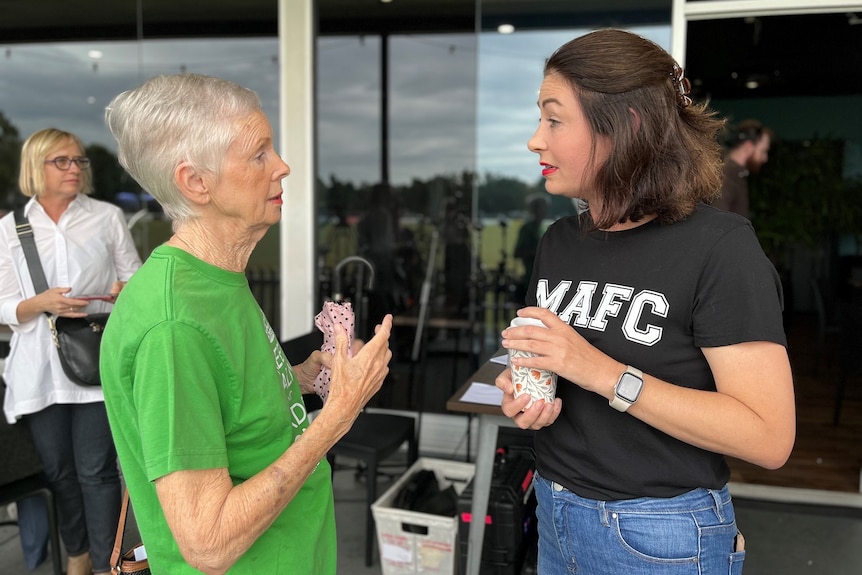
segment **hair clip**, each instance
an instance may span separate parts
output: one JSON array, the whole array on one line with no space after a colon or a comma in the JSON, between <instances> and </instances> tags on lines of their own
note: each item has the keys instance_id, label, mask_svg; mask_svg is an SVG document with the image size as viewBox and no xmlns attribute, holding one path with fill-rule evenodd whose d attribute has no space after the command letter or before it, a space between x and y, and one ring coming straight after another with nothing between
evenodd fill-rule
<instances>
[{"instance_id":1,"label":"hair clip","mask_svg":"<svg viewBox=\"0 0 862 575\"><path fill-rule=\"evenodd\" d=\"M692 100L688 95L691 91L691 84L688 78L684 77L684 69L674 62L673 68L670 74L672 81L677 92L678 104L680 108L685 108L692 104Z\"/></svg>"}]
</instances>

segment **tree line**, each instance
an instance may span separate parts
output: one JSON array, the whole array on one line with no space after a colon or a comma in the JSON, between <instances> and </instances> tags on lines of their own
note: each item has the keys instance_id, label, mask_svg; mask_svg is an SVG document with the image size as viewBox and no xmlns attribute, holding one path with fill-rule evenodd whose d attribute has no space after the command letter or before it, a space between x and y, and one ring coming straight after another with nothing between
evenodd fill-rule
<instances>
[{"instance_id":1,"label":"tree line","mask_svg":"<svg viewBox=\"0 0 862 575\"><path fill-rule=\"evenodd\" d=\"M528 183L516 178L489 174L479 177L472 170L457 174L439 175L425 180L415 179L409 183L390 186L396 209L401 216L423 216L433 220L444 218L446 213L456 213L471 216L473 209L473 194L477 193L478 216L483 218L510 217L525 212L527 198L533 194L544 192L543 179ZM316 192L318 213L325 218L358 216L370 205L373 183L357 183L340 180L333 175L326 180L318 179ZM115 153L101 144L86 145L85 154L90 158L94 185L93 197L118 204L117 195L122 191L140 198L144 192L120 165ZM7 117L0 110L0 211L11 210L27 202L18 187L21 148L25 139ZM570 201L564 198L552 197L550 214L571 212Z\"/></svg>"}]
</instances>

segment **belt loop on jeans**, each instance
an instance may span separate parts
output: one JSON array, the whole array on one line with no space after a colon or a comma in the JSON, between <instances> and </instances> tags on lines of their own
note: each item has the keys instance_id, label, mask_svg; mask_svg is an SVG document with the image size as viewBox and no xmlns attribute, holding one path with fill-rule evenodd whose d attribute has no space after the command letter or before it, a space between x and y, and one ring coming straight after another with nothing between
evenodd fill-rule
<instances>
[{"instance_id":1,"label":"belt loop on jeans","mask_svg":"<svg viewBox=\"0 0 862 575\"><path fill-rule=\"evenodd\" d=\"M718 490L708 489L708 491L712 497L715 503L715 507L718 519L723 524L725 520L725 516L723 507L723 503L721 499L721 494Z\"/></svg>"},{"instance_id":2,"label":"belt loop on jeans","mask_svg":"<svg viewBox=\"0 0 862 575\"><path fill-rule=\"evenodd\" d=\"M597 503L597 509L600 523L605 527L609 527L610 523L607 510L605 501L599 500Z\"/></svg>"}]
</instances>

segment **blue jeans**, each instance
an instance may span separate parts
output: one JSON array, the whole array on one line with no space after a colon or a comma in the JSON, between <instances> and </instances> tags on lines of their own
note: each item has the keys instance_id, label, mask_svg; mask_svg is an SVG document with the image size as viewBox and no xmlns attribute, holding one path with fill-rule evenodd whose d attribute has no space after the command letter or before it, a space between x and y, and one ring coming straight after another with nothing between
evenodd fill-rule
<instances>
[{"instance_id":1,"label":"blue jeans","mask_svg":"<svg viewBox=\"0 0 862 575\"><path fill-rule=\"evenodd\" d=\"M534 484L538 503L537 514L539 536L538 557L538 575L741 575L745 551L734 552L737 531L733 506L727 486L720 490L696 489L673 498L643 498L615 501L601 501L582 498L535 473Z\"/></svg>"},{"instance_id":2,"label":"blue jeans","mask_svg":"<svg viewBox=\"0 0 862 575\"><path fill-rule=\"evenodd\" d=\"M34 444L57 502L59 531L68 554L74 556L90 550L94 571L110 571L110 558L118 525L121 502L121 490L116 453L103 402L82 404L54 404L37 413L24 416L23 420L30 429Z\"/></svg>"},{"instance_id":3,"label":"blue jeans","mask_svg":"<svg viewBox=\"0 0 862 575\"><path fill-rule=\"evenodd\" d=\"M48 510L44 498L40 496L31 496L16 501L18 520L19 536L26 567L33 572L47 557L49 537L49 531Z\"/></svg>"}]
</instances>

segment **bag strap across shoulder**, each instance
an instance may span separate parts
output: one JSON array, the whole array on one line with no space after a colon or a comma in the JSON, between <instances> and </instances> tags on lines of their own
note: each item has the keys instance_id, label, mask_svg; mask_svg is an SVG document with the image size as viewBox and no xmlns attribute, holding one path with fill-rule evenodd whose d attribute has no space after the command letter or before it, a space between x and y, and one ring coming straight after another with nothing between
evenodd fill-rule
<instances>
[{"instance_id":1,"label":"bag strap across shoulder","mask_svg":"<svg viewBox=\"0 0 862 575\"><path fill-rule=\"evenodd\" d=\"M36 294L41 293L48 289L48 286L36 245L32 227L28 219L24 213L24 207L14 210L14 215L16 227L16 232L21 242L23 251L27 262L34 289Z\"/></svg>"}]
</instances>

